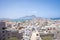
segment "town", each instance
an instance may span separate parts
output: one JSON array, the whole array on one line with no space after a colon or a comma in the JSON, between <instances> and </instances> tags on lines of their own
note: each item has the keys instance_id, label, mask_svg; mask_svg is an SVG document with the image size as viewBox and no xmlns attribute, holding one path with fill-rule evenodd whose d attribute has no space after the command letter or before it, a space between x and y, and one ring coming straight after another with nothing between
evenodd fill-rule
<instances>
[{"instance_id":1,"label":"town","mask_svg":"<svg viewBox=\"0 0 60 40\"><path fill-rule=\"evenodd\" d=\"M11 40L9 39L16 38L13 40L60 40L60 20L54 20L42 18L35 18L31 20L27 20L22 22L13 22L9 20L0 20L0 40Z\"/></svg>"}]
</instances>

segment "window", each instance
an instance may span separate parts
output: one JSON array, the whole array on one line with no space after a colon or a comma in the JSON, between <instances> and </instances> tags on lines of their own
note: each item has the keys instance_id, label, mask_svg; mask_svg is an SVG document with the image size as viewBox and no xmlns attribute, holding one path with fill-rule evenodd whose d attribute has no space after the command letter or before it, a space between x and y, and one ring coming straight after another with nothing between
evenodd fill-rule
<instances>
[{"instance_id":1,"label":"window","mask_svg":"<svg viewBox=\"0 0 60 40\"><path fill-rule=\"evenodd\" d=\"M5 36L4 34L3 36Z\"/></svg>"},{"instance_id":2,"label":"window","mask_svg":"<svg viewBox=\"0 0 60 40\"><path fill-rule=\"evenodd\" d=\"M2 31L3 34L5 31Z\"/></svg>"},{"instance_id":3,"label":"window","mask_svg":"<svg viewBox=\"0 0 60 40\"><path fill-rule=\"evenodd\" d=\"M39 35L37 34L36 34L37 36Z\"/></svg>"},{"instance_id":4,"label":"window","mask_svg":"<svg viewBox=\"0 0 60 40\"><path fill-rule=\"evenodd\" d=\"M49 27L48 30L50 30Z\"/></svg>"},{"instance_id":5,"label":"window","mask_svg":"<svg viewBox=\"0 0 60 40\"><path fill-rule=\"evenodd\" d=\"M5 38L2 39L5 40Z\"/></svg>"},{"instance_id":6,"label":"window","mask_svg":"<svg viewBox=\"0 0 60 40\"><path fill-rule=\"evenodd\" d=\"M1 29L5 30L7 28L4 27Z\"/></svg>"}]
</instances>

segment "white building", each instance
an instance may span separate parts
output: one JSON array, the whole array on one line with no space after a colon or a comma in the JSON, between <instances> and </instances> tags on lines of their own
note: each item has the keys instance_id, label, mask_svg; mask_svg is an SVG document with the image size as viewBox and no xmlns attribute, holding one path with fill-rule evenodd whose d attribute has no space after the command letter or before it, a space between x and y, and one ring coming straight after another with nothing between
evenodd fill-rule
<instances>
[{"instance_id":1,"label":"white building","mask_svg":"<svg viewBox=\"0 0 60 40\"><path fill-rule=\"evenodd\" d=\"M31 40L42 40L38 31L33 31L32 33Z\"/></svg>"}]
</instances>

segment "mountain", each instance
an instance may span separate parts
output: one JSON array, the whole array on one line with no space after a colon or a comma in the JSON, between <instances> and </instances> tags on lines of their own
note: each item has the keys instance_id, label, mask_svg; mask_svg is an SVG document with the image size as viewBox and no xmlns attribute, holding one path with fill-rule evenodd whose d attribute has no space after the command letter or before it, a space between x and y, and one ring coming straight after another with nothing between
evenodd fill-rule
<instances>
[{"instance_id":1,"label":"mountain","mask_svg":"<svg viewBox=\"0 0 60 40\"><path fill-rule=\"evenodd\" d=\"M53 20L60 20L60 18L50 18Z\"/></svg>"},{"instance_id":2,"label":"mountain","mask_svg":"<svg viewBox=\"0 0 60 40\"><path fill-rule=\"evenodd\" d=\"M6 18L0 18L0 20L6 20Z\"/></svg>"},{"instance_id":3,"label":"mountain","mask_svg":"<svg viewBox=\"0 0 60 40\"><path fill-rule=\"evenodd\" d=\"M32 16L28 16L17 18L19 19L14 19L4 18L0 18L0 20L9 20L13 22L19 22L20 20L20 22L28 20L31 20L35 18L43 18L41 17L37 17L34 15L30 15ZM56 20L60 20L60 18L51 18L49 19Z\"/></svg>"},{"instance_id":4,"label":"mountain","mask_svg":"<svg viewBox=\"0 0 60 40\"><path fill-rule=\"evenodd\" d=\"M22 23L22 21L31 20L37 17L34 15L29 16L21 17L17 19L13 19L10 21L17 22L21 21Z\"/></svg>"},{"instance_id":5,"label":"mountain","mask_svg":"<svg viewBox=\"0 0 60 40\"><path fill-rule=\"evenodd\" d=\"M25 19L29 20L37 17L34 15L30 16L27 16L19 18L22 19L27 20Z\"/></svg>"},{"instance_id":6,"label":"mountain","mask_svg":"<svg viewBox=\"0 0 60 40\"><path fill-rule=\"evenodd\" d=\"M12 19L6 18L0 18L0 20L10 20Z\"/></svg>"}]
</instances>

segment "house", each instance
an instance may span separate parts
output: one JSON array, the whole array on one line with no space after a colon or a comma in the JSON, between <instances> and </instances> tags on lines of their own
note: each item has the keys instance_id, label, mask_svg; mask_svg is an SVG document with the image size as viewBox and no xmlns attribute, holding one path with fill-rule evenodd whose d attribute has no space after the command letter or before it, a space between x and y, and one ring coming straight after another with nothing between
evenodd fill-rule
<instances>
[{"instance_id":1,"label":"house","mask_svg":"<svg viewBox=\"0 0 60 40\"><path fill-rule=\"evenodd\" d=\"M38 31L33 31L31 36L30 40L42 40Z\"/></svg>"}]
</instances>

